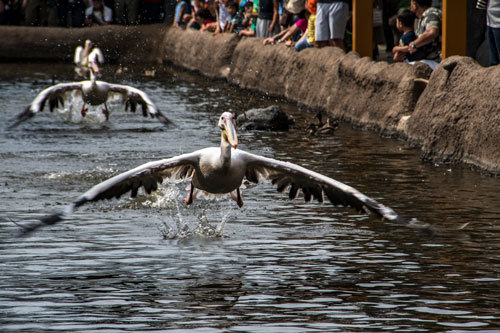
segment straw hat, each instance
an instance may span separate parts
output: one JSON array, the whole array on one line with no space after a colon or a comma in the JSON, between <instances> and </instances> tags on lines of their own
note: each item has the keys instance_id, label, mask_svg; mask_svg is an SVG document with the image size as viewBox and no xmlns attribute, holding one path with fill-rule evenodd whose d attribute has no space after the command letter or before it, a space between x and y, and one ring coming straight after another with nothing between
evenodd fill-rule
<instances>
[{"instance_id":1,"label":"straw hat","mask_svg":"<svg viewBox=\"0 0 500 333\"><path fill-rule=\"evenodd\" d=\"M298 14L304 10L305 10L305 6L306 0L290 0L286 3L285 7L290 13L294 14Z\"/></svg>"}]
</instances>

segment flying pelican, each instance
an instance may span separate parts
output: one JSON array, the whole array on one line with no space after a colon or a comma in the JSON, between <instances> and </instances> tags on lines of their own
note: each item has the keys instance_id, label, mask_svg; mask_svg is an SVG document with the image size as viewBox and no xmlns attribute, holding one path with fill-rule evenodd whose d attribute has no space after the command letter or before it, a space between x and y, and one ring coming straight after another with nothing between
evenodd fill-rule
<instances>
[{"instance_id":1,"label":"flying pelican","mask_svg":"<svg viewBox=\"0 0 500 333\"><path fill-rule=\"evenodd\" d=\"M100 64L104 64L104 57L100 49L96 47L92 48L93 44L90 40L86 40L83 48L81 45L76 47L74 56L75 70L78 76L82 77L86 77L89 71L88 65L90 54L94 54L97 58Z\"/></svg>"},{"instance_id":2,"label":"flying pelican","mask_svg":"<svg viewBox=\"0 0 500 333\"><path fill-rule=\"evenodd\" d=\"M237 149L238 140L235 128L235 121L231 113L225 111L219 119L218 126L221 131L221 147L210 147L174 157L150 162L115 176L96 185L80 196L74 202L55 214L44 217L38 221L22 227L24 235L42 226L55 224L71 215L75 209L87 203L107 199L117 198L130 191L132 197L136 197L140 188L149 194L157 189L164 178L182 179L190 177L191 183L187 195L184 200L186 204L191 204L200 190L209 194L229 194L240 208L243 204L240 188L244 179L253 183L258 183L260 178L270 179L280 193L288 189L290 199L294 199L301 189L306 202L314 198L322 203L324 194L332 204L352 207L358 211L367 213L371 212L381 218L400 223L432 233L431 225L418 223L415 219L409 220L400 216L390 208L363 194L352 187L323 175L294 164L256 155Z\"/></svg>"},{"instance_id":3,"label":"flying pelican","mask_svg":"<svg viewBox=\"0 0 500 333\"><path fill-rule=\"evenodd\" d=\"M80 93L84 102L81 111L82 116L85 117L88 111L85 107L85 103L95 106L104 104L103 114L106 116L106 120L109 120L109 111L106 103L110 96L116 94L120 94L125 102L125 112L129 109L133 112L137 110L137 105L141 105L143 116L149 115L168 125L171 121L161 113L150 99L147 94L136 88L124 85L112 84L102 81L97 80L99 57L98 53L91 52L89 56L88 65L90 72L90 80L67 83L61 83L47 88L39 93L28 107L21 113L16 116L15 121L9 128L12 128L29 119L38 113L42 112L47 101L51 112L60 105L64 107L64 101L66 93L76 91Z\"/></svg>"}]
</instances>

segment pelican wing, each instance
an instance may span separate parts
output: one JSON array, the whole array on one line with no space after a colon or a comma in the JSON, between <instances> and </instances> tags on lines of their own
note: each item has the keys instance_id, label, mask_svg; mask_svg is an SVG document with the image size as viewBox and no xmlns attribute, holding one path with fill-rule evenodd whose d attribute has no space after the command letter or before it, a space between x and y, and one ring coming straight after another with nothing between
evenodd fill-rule
<instances>
[{"instance_id":1,"label":"pelican wing","mask_svg":"<svg viewBox=\"0 0 500 333\"><path fill-rule=\"evenodd\" d=\"M60 105L64 107L64 94L69 91L76 90L81 90L82 82L74 82L72 83L63 83L55 85L45 89L39 93L28 107L24 111L20 113L14 118L14 123L8 127L11 128L18 126L21 123L31 118L36 114L44 110L45 105L48 100L49 108L51 112Z\"/></svg>"},{"instance_id":2,"label":"pelican wing","mask_svg":"<svg viewBox=\"0 0 500 333\"><path fill-rule=\"evenodd\" d=\"M75 209L87 203L107 199L118 198L127 192L131 192L131 197L136 197L141 186L148 195L153 191L157 190L159 183L162 183L164 178L178 179L182 179L193 176L194 166L198 163L200 150L194 152L167 159L160 160L147 163L126 172L122 173L96 185L80 196L74 202L55 214L43 217L39 221L27 226L23 226L23 234L29 233L45 225L51 225L56 223L71 215Z\"/></svg>"},{"instance_id":3,"label":"pelican wing","mask_svg":"<svg viewBox=\"0 0 500 333\"><path fill-rule=\"evenodd\" d=\"M333 205L349 206L360 212L368 213L372 212L380 218L395 222L402 223L413 228L420 229L432 233L431 225L420 223L414 219L407 219L399 215L392 209L367 196L350 186L328 177L295 164L264 157L237 150L239 157L246 162L247 167L245 176L247 180L254 183L258 183L260 178L264 178L271 181L273 185L277 186L277 191L282 192L288 190L290 200L296 198L301 189L305 200L309 201L313 198L322 203L325 195Z\"/></svg>"},{"instance_id":4,"label":"pelican wing","mask_svg":"<svg viewBox=\"0 0 500 333\"><path fill-rule=\"evenodd\" d=\"M102 51L98 48L97 47L93 49L88 56L89 63L90 62L95 62L101 64L105 63L104 62L104 57Z\"/></svg>"},{"instance_id":5,"label":"pelican wing","mask_svg":"<svg viewBox=\"0 0 500 333\"><path fill-rule=\"evenodd\" d=\"M74 59L74 63L77 65L81 65L81 64L83 60L83 47L81 46L77 46L75 50Z\"/></svg>"},{"instance_id":6,"label":"pelican wing","mask_svg":"<svg viewBox=\"0 0 500 333\"><path fill-rule=\"evenodd\" d=\"M140 90L136 88L130 86L114 84L109 85L110 92L118 93L122 95L124 99L125 103L125 111L131 110L129 111L135 112L137 108L137 104L141 106L143 115L145 118L149 114L151 117L156 118L165 124L172 124L172 122L158 110L156 106L151 100L147 94Z\"/></svg>"}]
</instances>

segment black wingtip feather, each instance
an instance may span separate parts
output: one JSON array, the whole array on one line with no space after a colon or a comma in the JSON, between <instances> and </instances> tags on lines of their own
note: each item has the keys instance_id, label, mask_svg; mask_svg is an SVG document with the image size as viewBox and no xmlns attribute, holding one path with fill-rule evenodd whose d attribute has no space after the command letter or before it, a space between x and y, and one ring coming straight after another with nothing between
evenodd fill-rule
<instances>
[{"instance_id":1,"label":"black wingtip feather","mask_svg":"<svg viewBox=\"0 0 500 333\"><path fill-rule=\"evenodd\" d=\"M171 126L176 128L178 127L174 122L169 119L159 111L158 110L154 116L162 123L166 125Z\"/></svg>"},{"instance_id":2,"label":"black wingtip feather","mask_svg":"<svg viewBox=\"0 0 500 333\"><path fill-rule=\"evenodd\" d=\"M22 229L19 235L20 237L24 237L27 236L41 227L48 225L52 225L63 220L64 218L64 214L63 212L59 212L42 218L38 221L27 225L21 225L15 222L14 223L22 228Z\"/></svg>"},{"instance_id":3,"label":"black wingtip feather","mask_svg":"<svg viewBox=\"0 0 500 333\"><path fill-rule=\"evenodd\" d=\"M14 121L14 123L7 128L10 129L11 129L17 126L23 122L33 117L34 115L35 114L31 111L29 106L27 107L26 107L24 111L17 115L12 121Z\"/></svg>"}]
</instances>

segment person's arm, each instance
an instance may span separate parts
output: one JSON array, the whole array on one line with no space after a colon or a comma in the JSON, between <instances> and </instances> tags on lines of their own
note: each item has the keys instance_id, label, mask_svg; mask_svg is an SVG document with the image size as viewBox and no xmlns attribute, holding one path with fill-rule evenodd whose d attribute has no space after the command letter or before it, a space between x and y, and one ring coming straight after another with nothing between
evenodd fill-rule
<instances>
[{"instance_id":1,"label":"person's arm","mask_svg":"<svg viewBox=\"0 0 500 333\"><path fill-rule=\"evenodd\" d=\"M300 29L296 24L293 24L293 25L282 31L286 31L286 32L277 42L279 43L288 39L297 33Z\"/></svg>"},{"instance_id":2,"label":"person's arm","mask_svg":"<svg viewBox=\"0 0 500 333\"><path fill-rule=\"evenodd\" d=\"M407 53L409 52L409 46L395 46L394 48L393 46L392 53L395 53L400 52Z\"/></svg>"},{"instance_id":3,"label":"person's arm","mask_svg":"<svg viewBox=\"0 0 500 333\"><path fill-rule=\"evenodd\" d=\"M279 17L279 1L277 0L273 0L273 16L272 21L268 28L270 32L273 32L277 23L278 23Z\"/></svg>"},{"instance_id":4,"label":"person's arm","mask_svg":"<svg viewBox=\"0 0 500 333\"><path fill-rule=\"evenodd\" d=\"M291 40L286 41L285 45L288 47L292 47L303 40L308 38L308 29L306 29L300 38L297 42L294 42Z\"/></svg>"},{"instance_id":5,"label":"person's arm","mask_svg":"<svg viewBox=\"0 0 500 333\"><path fill-rule=\"evenodd\" d=\"M263 45L271 44L276 42L280 43L282 38L280 37L284 36L291 27L288 27L277 34L271 37L267 38L263 40Z\"/></svg>"},{"instance_id":6,"label":"person's arm","mask_svg":"<svg viewBox=\"0 0 500 333\"><path fill-rule=\"evenodd\" d=\"M421 47L431 43L437 38L438 38L440 33L438 28L429 28L431 29L426 29L418 38L409 44L409 53L412 54L417 51L417 49Z\"/></svg>"}]
</instances>

